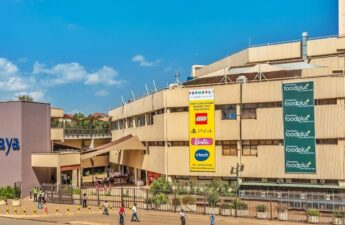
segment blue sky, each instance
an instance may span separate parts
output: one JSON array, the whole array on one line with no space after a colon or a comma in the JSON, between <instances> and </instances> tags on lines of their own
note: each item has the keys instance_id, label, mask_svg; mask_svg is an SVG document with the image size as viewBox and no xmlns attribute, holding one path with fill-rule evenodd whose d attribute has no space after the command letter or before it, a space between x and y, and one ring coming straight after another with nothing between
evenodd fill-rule
<instances>
[{"instance_id":1,"label":"blue sky","mask_svg":"<svg viewBox=\"0 0 345 225\"><path fill-rule=\"evenodd\" d=\"M128 100L132 89L137 96L143 95L146 82L151 90L154 79L159 89L174 81L173 75L177 70L181 75L181 80L185 80L190 73L191 64L207 64L247 47L250 36L252 44L261 44L300 39L302 31L308 31L311 37L337 35L338 23L337 0L214 0L210 1L178 0L169 1L155 0L58 0L0 0L0 100L7 100L24 93L31 94L36 100L51 102L53 106L62 107L67 112L81 111L85 113L104 112L119 105L121 101L121 96Z\"/></svg>"}]
</instances>

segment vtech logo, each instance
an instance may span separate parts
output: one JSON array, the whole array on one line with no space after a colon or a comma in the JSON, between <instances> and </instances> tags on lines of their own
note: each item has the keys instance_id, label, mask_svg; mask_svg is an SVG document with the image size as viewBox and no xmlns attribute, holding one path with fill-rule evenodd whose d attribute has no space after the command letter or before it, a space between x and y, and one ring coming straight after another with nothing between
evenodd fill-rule
<instances>
[{"instance_id":1,"label":"vtech logo","mask_svg":"<svg viewBox=\"0 0 345 225\"><path fill-rule=\"evenodd\" d=\"M195 116L195 124L198 125L206 125L208 122L207 113L196 113Z\"/></svg>"},{"instance_id":2,"label":"vtech logo","mask_svg":"<svg viewBox=\"0 0 345 225\"><path fill-rule=\"evenodd\" d=\"M209 153L210 152L204 149L200 149L196 151L194 157L195 155L195 159L198 161L204 161L208 159L210 155Z\"/></svg>"}]
</instances>

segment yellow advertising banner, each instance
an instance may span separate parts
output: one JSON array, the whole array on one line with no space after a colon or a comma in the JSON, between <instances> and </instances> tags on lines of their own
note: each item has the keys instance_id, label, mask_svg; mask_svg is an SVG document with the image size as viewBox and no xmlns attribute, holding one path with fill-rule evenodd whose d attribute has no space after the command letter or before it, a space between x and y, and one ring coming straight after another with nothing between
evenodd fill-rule
<instances>
[{"instance_id":1,"label":"yellow advertising banner","mask_svg":"<svg viewBox=\"0 0 345 225\"><path fill-rule=\"evenodd\" d=\"M196 90L189 90L189 133L190 155L190 172L215 172L215 136L214 132L215 128L214 121L214 113L215 109L214 100L214 89L200 89Z\"/></svg>"}]
</instances>

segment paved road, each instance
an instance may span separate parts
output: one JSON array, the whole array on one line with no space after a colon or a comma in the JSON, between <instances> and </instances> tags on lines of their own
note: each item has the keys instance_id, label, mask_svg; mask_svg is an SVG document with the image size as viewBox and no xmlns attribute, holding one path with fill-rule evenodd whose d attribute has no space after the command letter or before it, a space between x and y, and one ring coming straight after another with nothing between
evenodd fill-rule
<instances>
[{"instance_id":1,"label":"paved road","mask_svg":"<svg viewBox=\"0 0 345 225\"><path fill-rule=\"evenodd\" d=\"M59 225L56 223L41 222L30 220L26 220L12 219L4 218L0 218L0 225Z\"/></svg>"}]
</instances>

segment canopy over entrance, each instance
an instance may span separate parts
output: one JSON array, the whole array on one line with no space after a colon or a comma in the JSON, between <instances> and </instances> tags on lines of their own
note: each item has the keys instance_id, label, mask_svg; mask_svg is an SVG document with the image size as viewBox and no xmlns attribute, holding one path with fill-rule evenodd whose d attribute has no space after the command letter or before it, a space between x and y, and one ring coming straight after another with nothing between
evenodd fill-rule
<instances>
[{"instance_id":1,"label":"canopy over entrance","mask_svg":"<svg viewBox=\"0 0 345 225\"><path fill-rule=\"evenodd\" d=\"M146 148L142 143L137 136L134 136L130 134L130 135L125 136L109 143L103 145L96 148L91 149L81 154L81 160L83 160L91 158L95 156L101 155L116 150L146 150Z\"/></svg>"}]
</instances>

